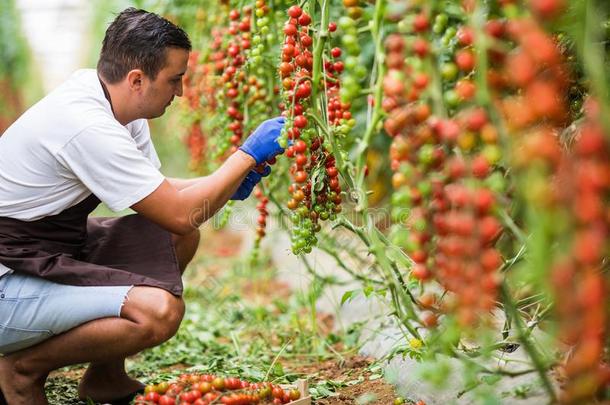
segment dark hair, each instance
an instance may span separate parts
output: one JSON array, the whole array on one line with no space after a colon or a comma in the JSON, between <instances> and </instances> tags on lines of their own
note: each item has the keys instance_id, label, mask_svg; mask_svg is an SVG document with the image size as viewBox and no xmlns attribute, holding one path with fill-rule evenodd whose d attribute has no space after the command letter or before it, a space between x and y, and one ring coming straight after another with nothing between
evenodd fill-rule
<instances>
[{"instance_id":1,"label":"dark hair","mask_svg":"<svg viewBox=\"0 0 610 405\"><path fill-rule=\"evenodd\" d=\"M140 69L148 76L154 80L156 76L166 63L166 48L170 47L191 50L191 43L187 35L183 30L164 18L156 14L133 8L127 8L118 15L106 31L97 67L98 72L104 80L112 84L122 80L131 69Z\"/></svg>"}]
</instances>

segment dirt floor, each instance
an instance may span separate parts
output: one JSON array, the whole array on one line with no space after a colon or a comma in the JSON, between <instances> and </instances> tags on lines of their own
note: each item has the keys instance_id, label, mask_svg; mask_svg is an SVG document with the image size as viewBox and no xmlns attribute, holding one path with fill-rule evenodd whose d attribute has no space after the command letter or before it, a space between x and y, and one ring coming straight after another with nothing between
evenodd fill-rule
<instances>
[{"instance_id":1,"label":"dirt floor","mask_svg":"<svg viewBox=\"0 0 610 405\"><path fill-rule=\"evenodd\" d=\"M315 401L314 404L325 405L337 405L362 403L373 405L392 405L397 395L392 385L385 383L383 379L368 380L373 374L369 369L373 360L358 355L341 362L332 360L316 364L295 364L291 367L292 371L308 376L309 383L313 385L317 382L330 380L335 381L363 381L350 386L338 388L333 396ZM56 371L51 374L49 380L52 383L47 385L47 392L66 389L75 390L78 383L84 372L83 368L63 371ZM75 400L69 404L84 404L86 403ZM181 369L185 366L177 365L172 369Z\"/></svg>"},{"instance_id":2,"label":"dirt floor","mask_svg":"<svg viewBox=\"0 0 610 405\"><path fill-rule=\"evenodd\" d=\"M310 376L310 382L325 380L340 381L348 380L353 381L363 380L356 384L339 388L334 396L316 401L316 404L327 405L355 404L357 400L364 401L361 403L385 405L393 403L396 397L395 388L391 385L386 383L380 378L370 379L374 374L370 369L373 359L369 359L361 356L355 356L341 361L327 361L317 364L296 366L295 369L302 373Z\"/></svg>"},{"instance_id":3,"label":"dirt floor","mask_svg":"<svg viewBox=\"0 0 610 405\"><path fill-rule=\"evenodd\" d=\"M314 403L323 405L338 404L379 404L392 405L396 397L395 388L384 381L372 360L356 355L352 350L351 354L339 354L332 359L318 362L315 356L295 356L279 359L284 369L307 378L310 386L318 390L328 390L326 398L317 399ZM206 271L194 271L189 280L191 283L204 285L205 279L222 275L231 265L240 251L241 239L232 232L206 230L203 235L201 248L193 264ZM259 305L267 305L274 300L287 301L292 294L287 286L279 282L271 276L256 279L242 278L240 282L233 285L244 300ZM86 404L75 399L78 382L84 371L84 367L72 367L53 372L47 382L47 394L52 405ZM333 315L320 313L316 315L318 329L323 336L333 331ZM186 368L184 364L178 363L158 370L160 374ZM231 340L220 335L216 340L221 345L232 345ZM309 315L305 307L295 317L306 319ZM339 346L335 349L340 352L343 347Z\"/></svg>"}]
</instances>

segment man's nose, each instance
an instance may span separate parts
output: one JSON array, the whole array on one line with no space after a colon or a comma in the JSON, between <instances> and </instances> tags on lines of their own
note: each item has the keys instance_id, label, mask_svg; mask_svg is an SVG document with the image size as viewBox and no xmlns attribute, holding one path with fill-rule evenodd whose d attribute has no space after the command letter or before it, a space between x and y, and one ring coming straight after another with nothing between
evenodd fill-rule
<instances>
[{"instance_id":1,"label":"man's nose","mask_svg":"<svg viewBox=\"0 0 610 405\"><path fill-rule=\"evenodd\" d=\"M181 80L178 86L177 90L175 94L177 95L175 96L181 97L183 94L183 84Z\"/></svg>"}]
</instances>

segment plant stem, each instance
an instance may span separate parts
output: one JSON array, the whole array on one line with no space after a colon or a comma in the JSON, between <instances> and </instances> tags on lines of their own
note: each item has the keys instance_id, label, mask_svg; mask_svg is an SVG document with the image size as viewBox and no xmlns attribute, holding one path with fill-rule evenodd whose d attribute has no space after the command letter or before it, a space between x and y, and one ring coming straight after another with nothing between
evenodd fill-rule
<instances>
[{"instance_id":1,"label":"plant stem","mask_svg":"<svg viewBox=\"0 0 610 405\"><path fill-rule=\"evenodd\" d=\"M529 338L530 333L525 326L513 300L508 287L505 282L500 285L500 290L507 313L510 314L514 322L518 339L521 343L531 359L533 364L536 369L544 387L553 403L557 401L557 397L552 384L547 374L548 367L544 363L543 359L533 343Z\"/></svg>"},{"instance_id":2,"label":"plant stem","mask_svg":"<svg viewBox=\"0 0 610 405\"><path fill-rule=\"evenodd\" d=\"M356 173L357 179L356 187L357 191L363 190L365 171L366 156L372 135L375 133L377 126L383 116L381 107L383 96L383 86L381 86L385 72L385 55L382 40L383 11L385 8L386 0L379 0L375 2L375 7L373 23L371 34L375 43L375 57L374 64L376 67L377 75L376 82L371 83L371 87L375 88L375 93L372 117L366 129L365 133L358 146L357 151ZM362 195L361 199L366 201L366 196ZM362 202L359 200L359 207L362 207Z\"/></svg>"},{"instance_id":3,"label":"plant stem","mask_svg":"<svg viewBox=\"0 0 610 405\"><path fill-rule=\"evenodd\" d=\"M316 103L320 84L320 76L322 72L323 52L325 45L329 35L328 29L329 15L329 9L327 0L323 0L322 4L320 28L316 37L316 42L313 55L312 84L312 92L311 97Z\"/></svg>"}]
</instances>

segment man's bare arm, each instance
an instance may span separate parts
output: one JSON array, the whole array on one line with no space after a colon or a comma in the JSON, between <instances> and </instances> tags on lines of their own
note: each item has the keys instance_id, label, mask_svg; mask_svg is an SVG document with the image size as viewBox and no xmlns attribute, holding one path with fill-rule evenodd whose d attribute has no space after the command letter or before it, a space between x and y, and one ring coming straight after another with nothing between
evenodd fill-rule
<instances>
[{"instance_id":1,"label":"man's bare arm","mask_svg":"<svg viewBox=\"0 0 610 405\"><path fill-rule=\"evenodd\" d=\"M169 183L179 191L191 186L197 183L202 177L197 177L195 178L166 178Z\"/></svg>"},{"instance_id":2,"label":"man's bare arm","mask_svg":"<svg viewBox=\"0 0 610 405\"><path fill-rule=\"evenodd\" d=\"M188 184L180 182L174 186L167 178L152 194L130 207L135 211L173 233L183 235L192 231L216 213L233 195L245 177L255 166L255 160L245 152L239 150L228 158L222 166L211 175L194 179L187 180ZM185 187L179 189L180 185Z\"/></svg>"}]
</instances>

